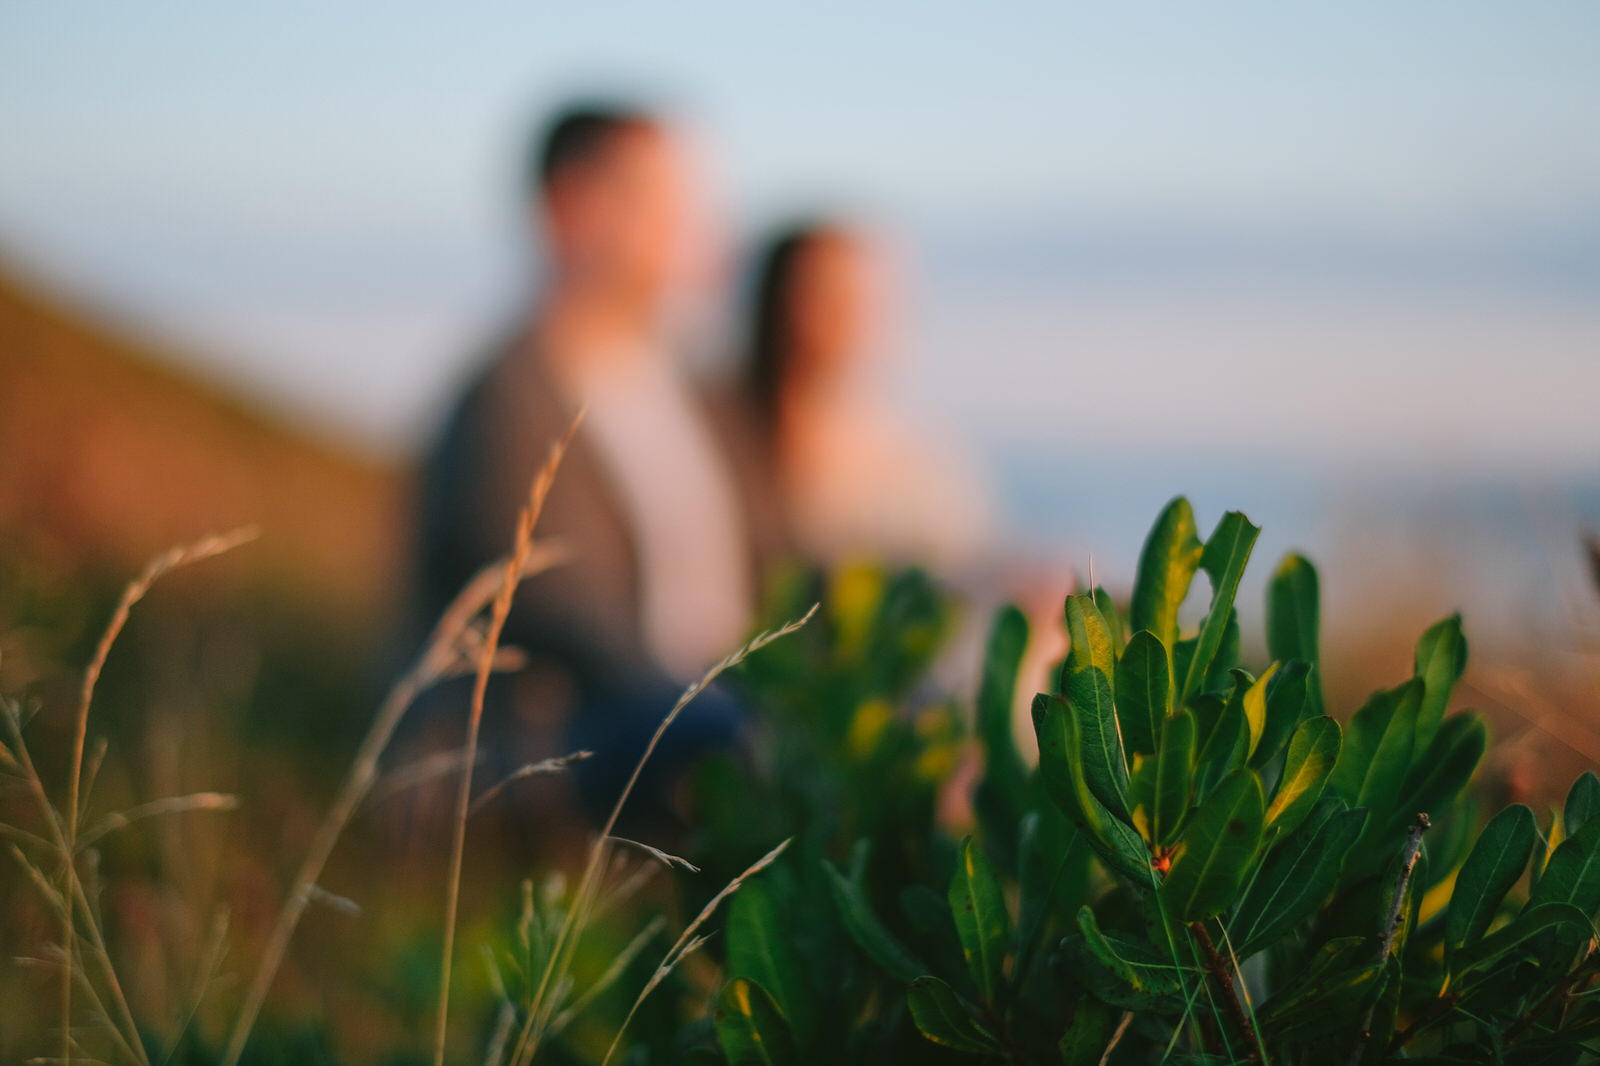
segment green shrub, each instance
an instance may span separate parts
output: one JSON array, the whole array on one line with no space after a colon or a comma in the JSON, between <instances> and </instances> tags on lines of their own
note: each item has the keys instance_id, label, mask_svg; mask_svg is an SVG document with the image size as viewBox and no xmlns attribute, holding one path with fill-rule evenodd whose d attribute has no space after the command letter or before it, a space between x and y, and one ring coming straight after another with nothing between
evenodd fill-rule
<instances>
[{"instance_id":1,"label":"green shrub","mask_svg":"<svg viewBox=\"0 0 1600 1066\"><path fill-rule=\"evenodd\" d=\"M1488 742L1480 717L1448 708L1468 655L1459 617L1429 627L1416 645L1413 675L1338 721L1328 715L1318 667L1318 575L1303 558L1285 558L1267 585L1265 670L1244 669L1234 599L1259 530L1232 513L1202 542L1187 501L1167 506L1146 542L1127 604L1094 587L1065 600L1069 652L1031 708L1040 761L1030 769L1011 728L1030 624L1016 607L1002 608L990 629L972 721L931 680L956 612L928 575L848 568L821 585L797 576L782 586L772 613L796 621L758 636L689 689L659 728L726 669L757 708L747 749L698 767L681 856L611 835L625 792L575 882L557 874L525 884L516 918L498 934L470 934L488 965L456 987L462 1036L447 1046L428 961L405 981L422 991L394 1012L417 1035L433 1020L435 1062L470 1045L474 1062L996 1062L1571 1063L1597 1058L1600 1028L1594 919L1600 910L1600 778L1587 772L1546 819L1517 804L1484 821L1469 786ZM503 608L524 568L517 555L470 585L379 711L277 917L278 947L254 960L256 999L238 996L230 1038L192 1020L134 1017L106 939L96 841L144 815L234 809L234 797L207 792L155 801L88 823L82 814L105 748L83 755L92 686L130 607L160 573L238 544L236 535L173 550L128 588L86 675L69 767L89 769L58 805L23 737L37 705L0 699L0 773L33 819L0 827L47 928L72 950L44 955L62 1009L48 1043L88 1062L84 1041L120 1062L334 1062L362 1016L254 1020L330 849L376 777L378 756L415 691L458 668L467 647L485 678L496 653L473 626L499 586ZM1211 591L1204 617L1191 630L1179 615L1201 570ZM678 871L677 911L641 887L665 868ZM973 835L956 841L945 805L970 793ZM424 1039L394 1037L392 1062L429 1061ZM581 753L518 770L556 772ZM206 974L220 967L226 941L219 934Z\"/></svg>"},{"instance_id":2,"label":"green shrub","mask_svg":"<svg viewBox=\"0 0 1600 1066\"><path fill-rule=\"evenodd\" d=\"M925 1061L942 1056L1016 1062L1580 1062L1600 1042L1600 1006L1588 992L1600 965L1593 923L1600 900L1600 779L1585 773L1543 829L1527 806L1505 808L1482 828L1467 787L1487 745L1484 722L1473 711L1445 712L1468 655L1459 617L1443 619L1419 639L1413 677L1374 695L1343 724L1326 715L1318 669L1318 577L1304 558L1286 557L1268 584L1266 630L1272 664L1256 675L1241 667L1235 595L1259 529L1233 512L1202 542L1187 500L1164 509L1145 545L1125 610L1097 588L1065 600L1070 651L1052 688L1032 701L1040 764L1030 772L1015 746L1010 715L1029 624L1015 607L999 611L990 634L975 716L984 769L975 794L978 833L956 844L942 834L933 815L936 783L921 778L954 727L946 710L915 710L916 685L949 615L925 580L910 574L864 594L834 588L816 625L745 663L745 681L771 711L752 762L706 767L699 782L701 830L694 861L735 867L782 835L797 839L783 860L734 899L724 942L726 985L713 1009L717 1043L728 1062ZM1199 570L1210 580L1209 609L1193 633L1180 627L1179 611Z\"/></svg>"}]
</instances>

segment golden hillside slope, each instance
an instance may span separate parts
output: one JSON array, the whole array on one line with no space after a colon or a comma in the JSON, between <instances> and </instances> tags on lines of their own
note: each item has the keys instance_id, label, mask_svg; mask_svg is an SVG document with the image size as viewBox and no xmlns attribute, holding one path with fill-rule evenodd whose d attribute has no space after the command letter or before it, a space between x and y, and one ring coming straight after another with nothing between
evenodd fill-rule
<instances>
[{"instance_id":1,"label":"golden hillside slope","mask_svg":"<svg viewBox=\"0 0 1600 1066\"><path fill-rule=\"evenodd\" d=\"M390 602L403 530L398 525L400 474L273 421L238 398L172 370L151 351L39 294L0 270L0 550L17 551L69 568L94 567L132 574L152 555L179 542L248 522L262 527L262 541L249 549L249 569L267 577L289 596L323 602L338 613L371 612Z\"/></svg>"}]
</instances>

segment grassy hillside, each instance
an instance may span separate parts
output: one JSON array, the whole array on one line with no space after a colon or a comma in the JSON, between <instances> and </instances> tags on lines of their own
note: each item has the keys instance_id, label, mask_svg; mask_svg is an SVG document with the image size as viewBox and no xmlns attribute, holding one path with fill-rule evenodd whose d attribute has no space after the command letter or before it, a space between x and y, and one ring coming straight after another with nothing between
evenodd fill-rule
<instances>
[{"instance_id":1,"label":"grassy hillside","mask_svg":"<svg viewBox=\"0 0 1600 1066\"><path fill-rule=\"evenodd\" d=\"M292 598L303 597L339 615L352 610L369 616L390 601L398 549L399 474L271 420L238 398L169 369L154 351L123 338L0 271L0 545L55 567L132 574L155 552L210 531L256 522L263 537L240 565L256 568Z\"/></svg>"}]
</instances>

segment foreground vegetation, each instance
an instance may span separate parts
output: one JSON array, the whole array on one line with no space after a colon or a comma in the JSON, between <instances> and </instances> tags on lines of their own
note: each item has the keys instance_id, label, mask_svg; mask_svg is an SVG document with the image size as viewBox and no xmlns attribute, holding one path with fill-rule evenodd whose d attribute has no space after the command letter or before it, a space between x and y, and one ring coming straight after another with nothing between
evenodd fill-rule
<instances>
[{"instance_id":1,"label":"foreground vegetation","mask_svg":"<svg viewBox=\"0 0 1600 1066\"><path fill-rule=\"evenodd\" d=\"M926 574L847 570L822 583L796 576L775 597L770 632L718 666L755 709L747 749L703 762L689 783L688 834L673 854L612 835L625 792L573 878L555 874L527 883L514 913L460 943L483 951L482 977L464 985L468 953L453 946L467 816L493 792L460 773L444 932L422 1041L395 1050L394 1061L871 1062L1578 1062L1597 1056L1595 920L1600 903L1600 779L1585 773L1559 811L1483 810L1470 785L1488 744L1481 718L1448 708L1468 655L1459 617L1437 622L1416 643L1413 673L1349 714L1329 715L1319 674L1317 573L1303 558L1284 558L1267 585L1265 668L1242 667L1236 592L1259 531L1242 514L1227 514L1202 541L1188 502L1178 498L1156 519L1126 603L1092 587L1065 600L1070 651L1031 706L1039 762L1031 768L1013 731L1019 669L1031 634L1022 612L1006 607L993 619L974 711L933 689L927 678L953 626L952 607ZM497 635L517 582L545 562L531 536L542 491L536 487L510 557L470 587L385 703L301 863L260 959L235 960L244 988L201 991L230 1003L225 1032L157 1028L133 1014L107 943L93 859L95 845L131 819L84 823L98 761L85 730L99 667L129 608L161 572L231 546L225 539L171 554L131 588L85 682L65 784L47 786L27 752L28 708L7 701L4 769L27 789L34 815L9 827L13 856L57 922L60 1024L44 1054L81 1059L87 1045L132 1062L337 1061L329 1040L271 1024L270 988L337 840L378 777L378 759L415 692L452 673L475 672L479 687L463 763L470 768L483 683L504 662ZM230 807L232 798L208 793L160 802L137 815ZM1210 595L1198 626L1180 626L1180 609L1203 572ZM976 764L969 813L949 811ZM660 870L672 870L674 894L643 887ZM570 764L556 759L527 773L560 773Z\"/></svg>"}]
</instances>

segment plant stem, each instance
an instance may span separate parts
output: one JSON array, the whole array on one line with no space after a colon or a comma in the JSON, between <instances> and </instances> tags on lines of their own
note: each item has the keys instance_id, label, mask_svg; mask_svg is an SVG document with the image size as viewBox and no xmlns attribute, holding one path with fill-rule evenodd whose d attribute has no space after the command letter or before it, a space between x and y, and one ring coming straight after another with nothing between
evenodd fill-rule
<instances>
[{"instance_id":1,"label":"plant stem","mask_svg":"<svg viewBox=\"0 0 1600 1066\"><path fill-rule=\"evenodd\" d=\"M1388 916L1381 936L1378 963L1381 969L1386 966L1403 915L1409 882L1419 856L1423 834L1431 825L1427 812L1419 812L1409 830L1406 846L1402 856L1401 870L1393 889ZM1364 1053L1377 1007L1376 1001L1367 1010L1349 1059L1350 1066L1358 1066Z\"/></svg>"},{"instance_id":2,"label":"plant stem","mask_svg":"<svg viewBox=\"0 0 1600 1066\"><path fill-rule=\"evenodd\" d=\"M1526 1033L1546 1013L1555 1005L1563 1001L1570 995L1577 984L1591 976L1595 971L1594 961L1597 957L1591 953L1584 963L1565 978L1540 1002L1506 1031L1505 1043L1510 1044Z\"/></svg>"},{"instance_id":3,"label":"plant stem","mask_svg":"<svg viewBox=\"0 0 1600 1066\"><path fill-rule=\"evenodd\" d=\"M711 667L699 680L687 687L658 725L612 809L608 819L590 849L585 868L551 950L512 1053L512 1066L525 1066L531 1062L557 1004L544 1000L558 969L565 973L567 958L592 917L605 907L598 897L603 861L610 852L613 830L644 769L668 728L674 723L684 708L724 672L761 648L803 627L816 613L820 605L814 605L803 617L753 637L749 642ZM776 851L745 872L736 882L754 873L776 855ZM690 929L697 927L710 912L703 912ZM736 884L724 889L715 900L733 889ZM647 985L645 995L654 985Z\"/></svg>"},{"instance_id":4,"label":"plant stem","mask_svg":"<svg viewBox=\"0 0 1600 1066\"><path fill-rule=\"evenodd\" d=\"M450 668L456 656L459 637L468 624L490 602L501 581L505 564L503 559L483 568L461 591L440 618L420 657L389 691L359 747L339 793L320 824L271 931L233 1027L222 1066L236 1066L299 922L309 903L314 886L350 818L371 789L377 777L379 760L408 708L419 693ZM524 568L524 578L559 560L559 551L535 551Z\"/></svg>"},{"instance_id":5,"label":"plant stem","mask_svg":"<svg viewBox=\"0 0 1600 1066\"><path fill-rule=\"evenodd\" d=\"M1391 1057L1423 1029L1450 1011L1461 999L1461 992L1454 992L1438 997L1425 1008L1403 1029L1397 1032L1389 1043L1387 1052Z\"/></svg>"},{"instance_id":6,"label":"plant stem","mask_svg":"<svg viewBox=\"0 0 1600 1066\"><path fill-rule=\"evenodd\" d=\"M170 570L225 552L258 536L257 528L246 526L223 535L205 538L192 544L175 547L152 560L135 580L127 584L99 641L83 679L74 723L66 802L61 816L65 890L63 894L68 900L79 894L76 863L84 757L89 712L96 686L115 641L125 625L133 606L145 595L156 580ZM70 1063L72 1043L70 1034L73 956L75 940L71 906L65 912L63 931L65 967L61 986L62 1032L62 1064ZM86 915L90 926L95 925L93 913Z\"/></svg>"},{"instance_id":7,"label":"plant stem","mask_svg":"<svg viewBox=\"0 0 1600 1066\"><path fill-rule=\"evenodd\" d=\"M1419 855L1423 834L1431 825L1428 813L1420 812L1410 828L1400 874L1394 886L1389 913L1382 937L1380 958L1387 958L1391 950L1403 913L1407 889Z\"/></svg>"},{"instance_id":8,"label":"plant stem","mask_svg":"<svg viewBox=\"0 0 1600 1066\"><path fill-rule=\"evenodd\" d=\"M1248 1050L1246 1061L1264 1062L1264 1055L1257 1038L1254 1026L1238 995L1231 969L1214 944L1203 922L1195 922L1189 926L1205 957L1205 967L1223 991L1224 999L1235 1026L1240 1032Z\"/></svg>"},{"instance_id":9,"label":"plant stem","mask_svg":"<svg viewBox=\"0 0 1600 1066\"><path fill-rule=\"evenodd\" d=\"M455 930L474 765L488 681L493 670L496 652L524 566L532 549L532 534L565 450L575 434L582 414L552 447L546 461L535 476L528 499L518 516L511 557L506 565L503 581L493 604L478 661L464 748L464 768L459 777L447 889L439 998L436 1013L434 1066L444 1065Z\"/></svg>"}]
</instances>

